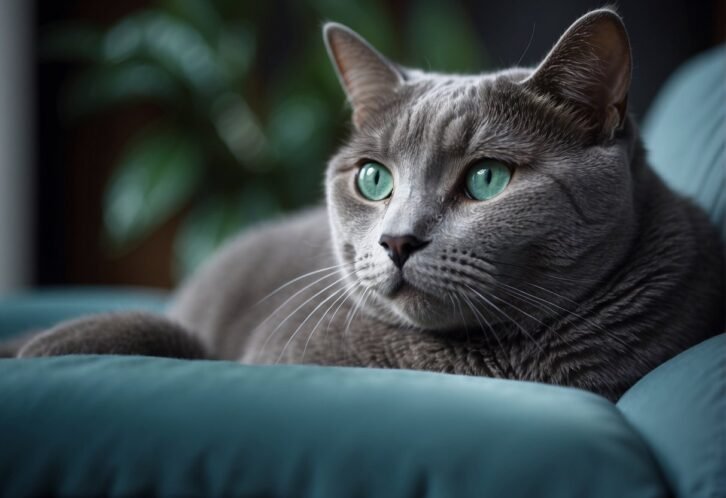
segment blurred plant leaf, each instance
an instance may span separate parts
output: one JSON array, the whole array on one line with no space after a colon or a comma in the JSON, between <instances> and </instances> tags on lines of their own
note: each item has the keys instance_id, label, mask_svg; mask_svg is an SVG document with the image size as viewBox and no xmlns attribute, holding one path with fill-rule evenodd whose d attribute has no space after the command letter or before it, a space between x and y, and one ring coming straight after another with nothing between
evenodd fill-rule
<instances>
[{"instance_id":1,"label":"blurred plant leaf","mask_svg":"<svg viewBox=\"0 0 726 498\"><path fill-rule=\"evenodd\" d=\"M484 67L487 57L479 43L470 21L459 4L434 0L420 0L412 5L408 30L408 48L413 57L412 65L428 70L447 72L478 72Z\"/></svg>"},{"instance_id":2,"label":"blurred plant leaf","mask_svg":"<svg viewBox=\"0 0 726 498\"><path fill-rule=\"evenodd\" d=\"M249 23L239 22L230 23L226 28L220 31L217 46L220 62L228 71L233 81L237 82L242 80L247 74L254 60L256 48L256 39L253 27Z\"/></svg>"},{"instance_id":3,"label":"blurred plant leaf","mask_svg":"<svg viewBox=\"0 0 726 498\"><path fill-rule=\"evenodd\" d=\"M144 134L129 145L110 181L104 200L104 226L110 242L117 249L123 249L140 239L166 220L185 204L195 191L203 171L203 162L201 152L192 138L177 130L167 129L150 134Z\"/></svg>"},{"instance_id":4,"label":"blurred plant leaf","mask_svg":"<svg viewBox=\"0 0 726 498\"><path fill-rule=\"evenodd\" d=\"M134 63L130 62L111 66L94 66L80 74L66 90L63 99L63 115L72 119L90 113L96 112L110 106L130 101L146 99L157 102L165 102L175 105L182 97L182 90L170 75L157 66L145 63Z\"/></svg>"},{"instance_id":5,"label":"blurred plant leaf","mask_svg":"<svg viewBox=\"0 0 726 498\"><path fill-rule=\"evenodd\" d=\"M184 221L174 243L174 250L177 260L177 273L181 276L189 275L197 267L226 240L248 226L276 215L281 211L276 196L262 185L247 185L239 195L212 196L194 207Z\"/></svg>"},{"instance_id":6,"label":"blurred plant leaf","mask_svg":"<svg viewBox=\"0 0 726 498\"><path fill-rule=\"evenodd\" d=\"M210 45L216 44L220 30L224 23L221 18L215 7L216 2L208 0L162 0L160 3L163 10L194 27L201 34L202 34Z\"/></svg>"},{"instance_id":7,"label":"blurred plant leaf","mask_svg":"<svg viewBox=\"0 0 726 498\"><path fill-rule=\"evenodd\" d=\"M241 2L237 0L153 0L148 8L136 10L105 30L80 23L59 26L45 34L41 47L44 56L88 63L64 97L65 115L72 117L136 100L158 104L163 121L174 125L129 142L107 189L104 210L107 235L117 250L127 248L190 202L190 210L175 238L175 265L186 275L232 234L254 222L319 199L323 191L322 173L328 156L348 116L343 93L325 52L320 32L320 21L333 20L349 25L387 56L404 64L443 71L477 71L483 68L487 55L479 48L475 31L460 3L423 0L394 4L380 0L308 0L304 2ZM396 20L410 19L404 31L395 24Z\"/></svg>"},{"instance_id":8,"label":"blurred plant leaf","mask_svg":"<svg viewBox=\"0 0 726 498\"><path fill-rule=\"evenodd\" d=\"M251 64L255 51L255 38L252 24L241 20L223 20L215 5L220 2L204 0L164 0L160 3L165 11L192 27L202 35L210 47L216 51L221 65L230 72L233 80L239 80L245 75Z\"/></svg>"},{"instance_id":9,"label":"blurred plant leaf","mask_svg":"<svg viewBox=\"0 0 726 498\"><path fill-rule=\"evenodd\" d=\"M105 59L109 62L119 62L130 59L153 60L178 78L201 98L205 99L227 87L228 75L218 62L214 50L194 27L182 19L178 19L161 11L150 9L141 13L127 17L115 26L106 35L103 43Z\"/></svg>"},{"instance_id":10,"label":"blurred plant leaf","mask_svg":"<svg viewBox=\"0 0 726 498\"><path fill-rule=\"evenodd\" d=\"M318 99L311 95L302 94L282 99L274 104L268 120L268 133L271 143L271 148L281 157L302 159L320 155L322 146L321 142L323 127L326 122L327 110L325 105ZM287 164L284 166L296 168L296 164Z\"/></svg>"},{"instance_id":11,"label":"blurred plant leaf","mask_svg":"<svg viewBox=\"0 0 726 498\"><path fill-rule=\"evenodd\" d=\"M222 95L213 101L211 108L211 117L218 134L221 139L238 162L247 166L249 170L258 171L262 165L260 159L266 144L266 140L258 120L245 101L239 94L230 92Z\"/></svg>"},{"instance_id":12,"label":"blurred plant leaf","mask_svg":"<svg viewBox=\"0 0 726 498\"><path fill-rule=\"evenodd\" d=\"M85 62L94 62L100 60L103 31L95 26L83 23L73 23L69 22L51 27L43 31L41 38L39 50L41 58L71 60Z\"/></svg>"}]
</instances>

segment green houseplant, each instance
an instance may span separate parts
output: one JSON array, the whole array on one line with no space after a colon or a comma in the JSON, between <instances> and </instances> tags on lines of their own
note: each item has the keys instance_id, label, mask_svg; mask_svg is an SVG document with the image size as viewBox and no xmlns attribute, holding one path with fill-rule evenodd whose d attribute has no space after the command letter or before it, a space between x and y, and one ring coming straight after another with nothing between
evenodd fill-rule
<instances>
[{"instance_id":1,"label":"green houseplant","mask_svg":"<svg viewBox=\"0 0 726 498\"><path fill-rule=\"evenodd\" d=\"M44 53L49 58L81 61L81 68L64 93L62 111L72 120L112 107L142 102L155 106L157 117L128 142L107 185L103 206L105 238L114 252L125 251L181 211L184 217L175 239L175 258L178 274L186 274L228 237L248 225L320 199L322 170L345 121L340 91L320 40L320 21L333 18L365 33L379 48L413 64L424 64L444 70L478 70L486 62L464 10L454 5L425 0L410 2L401 14L379 2L336 2L329 0L284 3L283 12L268 3L192 0L159 0L147 8L133 12L109 27L68 22L44 33ZM424 61L416 57L417 52L435 55ZM406 21L397 23L394 14Z\"/></svg>"}]
</instances>

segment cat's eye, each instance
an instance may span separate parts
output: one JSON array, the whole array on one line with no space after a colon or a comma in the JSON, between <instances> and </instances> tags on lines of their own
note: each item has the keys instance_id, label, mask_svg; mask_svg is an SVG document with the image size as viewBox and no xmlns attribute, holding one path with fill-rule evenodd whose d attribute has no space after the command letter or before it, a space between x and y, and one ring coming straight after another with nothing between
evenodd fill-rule
<instances>
[{"instance_id":1,"label":"cat's eye","mask_svg":"<svg viewBox=\"0 0 726 498\"><path fill-rule=\"evenodd\" d=\"M511 173L509 168L501 162L493 160L485 160L477 163L467 172L466 181L466 189L469 196L474 199L482 201L490 199L498 195L505 189L509 182L511 177Z\"/></svg>"},{"instance_id":2,"label":"cat's eye","mask_svg":"<svg viewBox=\"0 0 726 498\"><path fill-rule=\"evenodd\" d=\"M384 166L375 162L368 162L360 168L357 178L357 185L360 192L365 198L374 201L382 200L390 196L393 189L393 178L391 172Z\"/></svg>"}]
</instances>

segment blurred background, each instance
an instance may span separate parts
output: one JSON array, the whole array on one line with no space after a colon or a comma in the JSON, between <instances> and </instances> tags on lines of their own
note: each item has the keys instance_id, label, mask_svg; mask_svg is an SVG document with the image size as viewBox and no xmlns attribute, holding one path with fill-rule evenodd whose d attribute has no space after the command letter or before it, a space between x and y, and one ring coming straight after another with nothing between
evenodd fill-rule
<instances>
[{"instance_id":1,"label":"blurred background","mask_svg":"<svg viewBox=\"0 0 726 498\"><path fill-rule=\"evenodd\" d=\"M297 0L176 0L56 1L0 0L0 295L29 286L91 284L172 287L229 236L261 220L321 202L324 163L347 133L348 110L320 38L320 26L324 20L336 20L352 27L390 57L406 65L444 71L473 72L537 63L574 19L605 2L556 0L458 1L410 0L375 1ZM635 115L642 118L662 82L685 59L724 40L726 2L722 0L645 0L616 3L630 32L635 62L630 104Z\"/></svg>"}]
</instances>

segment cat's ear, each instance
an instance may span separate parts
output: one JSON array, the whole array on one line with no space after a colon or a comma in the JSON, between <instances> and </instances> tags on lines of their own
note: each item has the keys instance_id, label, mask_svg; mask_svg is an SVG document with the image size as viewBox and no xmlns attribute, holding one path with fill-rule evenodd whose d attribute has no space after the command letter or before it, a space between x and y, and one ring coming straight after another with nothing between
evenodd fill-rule
<instances>
[{"instance_id":1,"label":"cat's ear","mask_svg":"<svg viewBox=\"0 0 726 498\"><path fill-rule=\"evenodd\" d=\"M591 12L578 19L563 35L541 64L525 82L539 91L574 104L587 124L603 135L610 137L624 122L627 109L627 101L632 69L630 43L621 18L611 9L600 9Z\"/></svg>"},{"instance_id":2,"label":"cat's ear","mask_svg":"<svg viewBox=\"0 0 726 498\"><path fill-rule=\"evenodd\" d=\"M403 74L389 61L360 36L348 28L337 23L328 22L323 26L323 35L330 58L333 64L353 110L353 123L360 128L365 120L378 109L382 102L395 91L404 80Z\"/></svg>"}]
</instances>

